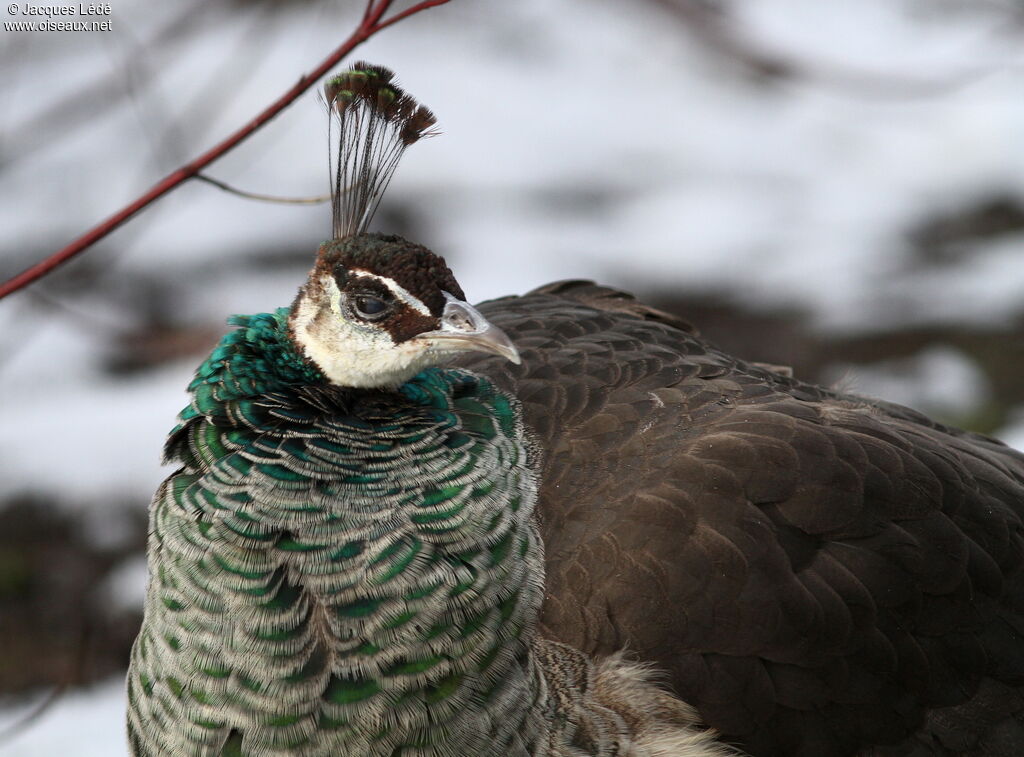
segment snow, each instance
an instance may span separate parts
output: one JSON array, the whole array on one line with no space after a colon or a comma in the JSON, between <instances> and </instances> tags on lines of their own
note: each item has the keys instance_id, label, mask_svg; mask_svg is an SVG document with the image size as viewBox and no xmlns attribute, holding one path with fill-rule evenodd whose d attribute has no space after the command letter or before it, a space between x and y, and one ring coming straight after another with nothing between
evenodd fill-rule
<instances>
[{"instance_id":1,"label":"snow","mask_svg":"<svg viewBox=\"0 0 1024 757\"><path fill-rule=\"evenodd\" d=\"M4 450L5 471L2 488L6 492L33 491L42 495L63 495L58 498L70 503L123 502L128 496L147 502L164 474L160 464L160 441L174 424L175 417L188 401L184 390L195 366L183 363L116 382L106 381L93 363L101 352L100 335L63 320L52 320L30 336L5 366L4 391L22 401L4 403L4 422L0 427L0 449Z\"/></svg>"},{"instance_id":2,"label":"snow","mask_svg":"<svg viewBox=\"0 0 1024 757\"><path fill-rule=\"evenodd\" d=\"M1017 411L1008 424L994 434L997 438L1001 440L1009 446L1024 452L1024 408Z\"/></svg>"},{"instance_id":3,"label":"snow","mask_svg":"<svg viewBox=\"0 0 1024 757\"><path fill-rule=\"evenodd\" d=\"M21 721L47 695L41 694L29 702L0 709L0 757L53 757L60 755L71 757L119 757L127 754L125 723L126 698L123 680L118 679L81 690L66 692L35 721L11 734L6 731Z\"/></svg>"},{"instance_id":4,"label":"snow","mask_svg":"<svg viewBox=\"0 0 1024 757\"><path fill-rule=\"evenodd\" d=\"M109 574L98 588L99 598L107 605L112 606L115 610L127 613L137 613L143 604L148 578L146 555L140 554L125 559Z\"/></svg>"},{"instance_id":5,"label":"snow","mask_svg":"<svg viewBox=\"0 0 1024 757\"><path fill-rule=\"evenodd\" d=\"M905 321L962 323L967 322L1000 324L1006 320L1008 314L1019 310L1024 300L1024 248L1019 237L976 244L972 255L958 264L939 269L919 272L912 282L895 280L886 283L882 290L894 300L898 297L909 311ZM956 288L951 292L950 281L956 281Z\"/></svg>"},{"instance_id":6,"label":"snow","mask_svg":"<svg viewBox=\"0 0 1024 757\"><path fill-rule=\"evenodd\" d=\"M1005 58L1013 39L1005 35L1004 12L996 2L948 3L941 9L933 0L923 3L869 0L833 6L810 0L770 0L766 2L739 3L736 10L748 39L772 50L782 51L812 67L857 69L881 79L916 76L936 80L951 79L959 72L982 72L998 66Z\"/></svg>"},{"instance_id":7,"label":"snow","mask_svg":"<svg viewBox=\"0 0 1024 757\"><path fill-rule=\"evenodd\" d=\"M838 366L832 380L846 391L869 397L879 397L898 404L912 405L918 410L938 417L951 418L967 417L991 399L991 388L986 377L973 360L958 350L946 347L932 347L922 351L910 358L894 360L879 361L869 366Z\"/></svg>"}]
</instances>

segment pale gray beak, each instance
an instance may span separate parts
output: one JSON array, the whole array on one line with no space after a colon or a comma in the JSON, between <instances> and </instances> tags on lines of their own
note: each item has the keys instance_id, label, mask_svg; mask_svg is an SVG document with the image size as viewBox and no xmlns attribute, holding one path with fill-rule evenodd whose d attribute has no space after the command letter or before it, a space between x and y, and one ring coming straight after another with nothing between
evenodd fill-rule
<instances>
[{"instance_id":1,"label":"pale gray beak","mask_svg":"<svg viewBox=\"0 0 1024 757\"><path fill-rule=\"evenodd\" d=\"M421 334L416 338L425 340L438 350L445 351L478 351L490 353L504 357L517 365L521 362L518 352L512 342L503 331L486 320L483 315L472 306L445 292L446 304L442 314L440 329Z\"/></svg>"}]
</instances>

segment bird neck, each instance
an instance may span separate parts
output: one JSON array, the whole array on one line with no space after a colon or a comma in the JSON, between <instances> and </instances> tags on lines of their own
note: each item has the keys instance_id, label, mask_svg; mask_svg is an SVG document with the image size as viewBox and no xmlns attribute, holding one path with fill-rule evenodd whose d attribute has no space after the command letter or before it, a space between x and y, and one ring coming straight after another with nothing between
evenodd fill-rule
<instances>
[{"instance_id":1,"label":"bird neck","mask_svg":"<svg viewBox=\"0 0 1024 757\"><path fill-rule=\"evenodd\" d=\"M133 713L158 698L161 722L193 738L198 724L212 724L211 744L237 739L243 754L300 743L303 755L336 754L340 744L347 755L390 755L427 746L457 755L534 754L543 737L545 685L530 649L543 592L543 558L533 516L536 485L517 405L484 379L458 371L428 370L394 392L347 390L329 385L289 347L286 310L234 319L239 328L216 348L192 382L193 400L167 445L168 456L184 466L156 495L150 549L158 566L150 583L145 622L132 662L138 673Z\"/></svg>"},{"instance_id":2,"label":"bird neck","mask_svg":"<svg viewBox=\"0 0 1024 757\"><path fill-rule=\"evenodd\" d=\"M245 397L251 397L291 387L317 385L327 381L321 371L298 351L291 338L288 326L290 308L280 308L272 313L230 316L227 323L239 327L228 332L198 369L189 387L198 414L216 414L221 404Z\"/></svg>"}]
</instances>

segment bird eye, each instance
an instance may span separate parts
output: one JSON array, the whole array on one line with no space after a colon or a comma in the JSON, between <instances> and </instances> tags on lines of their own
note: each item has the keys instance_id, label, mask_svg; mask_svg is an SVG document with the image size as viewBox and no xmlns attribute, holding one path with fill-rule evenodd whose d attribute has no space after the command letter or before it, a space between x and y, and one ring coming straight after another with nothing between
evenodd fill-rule
<instances>
[{"instance_id":1,"label":"bird eye","mask_svg":"<svg viewBox=\"0 0 1024 757\"><path fill-rule=\"evenodd\" d=\"M358 316L367 320L376 320L382 317L386 313L389 308L389 302L382 298L374 295L363 294L357 295L353 298L353 309Z\"/></svg>"}]
</instances>

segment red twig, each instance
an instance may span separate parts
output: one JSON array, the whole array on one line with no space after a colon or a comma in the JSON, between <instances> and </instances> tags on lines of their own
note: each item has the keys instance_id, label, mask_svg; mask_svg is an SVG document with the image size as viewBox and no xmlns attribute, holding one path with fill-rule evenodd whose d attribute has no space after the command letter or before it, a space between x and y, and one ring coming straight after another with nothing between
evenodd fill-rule
<instances>
[{"instance_id":1,"label":"red twig","mask_svg":"<svg viewBox=\"0 0 1024 757\"><path fill-rule=\"evenodd\" d=\"M63 263L87 249L158 199L194 176L247 138L288 106L356 47L383 29L423 10L445 4L450 0L424 0L387 19L383 18L394 0L368 0L362 21L349 38L311 72L303 76L288 90L253 119L204 154L174 171L137 199L63 248L0 285L0 299L24 287L47 274Z\"/></svg>"},{"instance_id":2,"label":"red twig","mask_svg":"<svg viewBox=\"0 0 1024 757\"><path fill-rule=\"evenodd\" d=\"M409 16L431 7L435 7L449 2L449 0L425 0L406 10L396 14L390 18L376 25L375 30L376 32L400 21Z\"/></svg>"}]
</instances>

